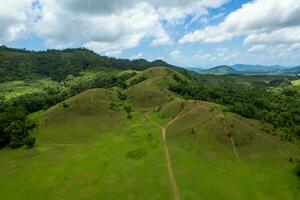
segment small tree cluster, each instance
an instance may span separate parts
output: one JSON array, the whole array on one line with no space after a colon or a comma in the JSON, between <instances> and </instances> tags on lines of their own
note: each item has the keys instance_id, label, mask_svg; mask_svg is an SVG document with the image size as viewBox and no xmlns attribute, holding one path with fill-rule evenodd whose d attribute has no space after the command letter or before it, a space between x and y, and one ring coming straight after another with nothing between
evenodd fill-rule
<instances>
[{"instance_id":1,"label":"small tree cluster","mask_svg":"<svg viewBox=\"0 0 300 200\"><path fill-rule=\"evenodd\" d=\"M131 111L132 113L132 108L129 106L124 106L124 110L127 114L127 118L130 119L132 118Z\"/></svg>"}]
</instances>

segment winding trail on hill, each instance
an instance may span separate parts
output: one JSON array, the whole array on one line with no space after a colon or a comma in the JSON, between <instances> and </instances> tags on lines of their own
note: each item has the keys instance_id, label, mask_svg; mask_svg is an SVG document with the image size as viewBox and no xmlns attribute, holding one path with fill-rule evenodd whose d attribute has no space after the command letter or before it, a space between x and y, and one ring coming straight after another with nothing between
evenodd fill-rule
<instances>
[{"instance_id":1,"label":"winding trail on hill","mask_svg":"<svg viewBox=\"0 0 300 200\"><path fill-rule=\"evenodd\" d=\"M96 107L98 107L100 103L106 104L105 103L105 101L96 101L97 96L96 98L95 96L95 92L94 90L91 96L90 95L90 100L93 106L94 105Z\"/></svg>"},{"instance_id":2,"label":"winding trail on hill","mask_svg":"<svg viewBox=\"0 0 300 200\"><path fill-rule=\"evenodd\" d=\"M229 133L226 122L225 121L224 115L221 111L221 113L219 113L219 115L221 118L223 122L224 131L225 133L230 139L234 153L237 158L239 158L239 155L236 149L234 140L231 134Z\"/></svg>"},{"instance_id":3,"label":"winding trail on hill","mask_svg":"<svg viewBox=\"0 0 300 200\"><path fill-rule=\"evenodd\" d=\"M169 177L171 184L172 190L174 197L175 200L180 200L180 195L178 187L176 183L175 175L174 174L173 169L169 152L166 142L166 127L161 126L150 118L148 114L146 113L145 115L149 121L150 121L156 126L161 129L161 133L163 141L164 148L165 154L165 158L167 162L167 168Z\"/></svg>"},{"instance_id":4,"label":"winding trail on hill","mask_svg":"<svg viewBox=\"0 0 300 200\"><path fill-rule=\"evenodd\" d=\"M199 131L198 129L197 133L195 144L194 143L193 153L197 153L196 152L199 142L200 136ZM199 129L202 129L206 127L210 121L214 121L218 116L217 114L216 116L212 117L205 121L201 127Z\"/></svg>"},{"instance_id":5,"label":"winding trail on hill","mask_svg":"<svg viewBox=\"0 0 300 200\"><path fill-rule=\"evenodd\" d=\"M174 123L178 119L188 115L195 111L195 110L200 108L204 106L205 105L201 102L197 102L197 103L196 107L191 110L187 112L185 112L185 108L186 106L171 120L164 126L159 125L159 124L151 119L147 113L145 113L146 118L150 121L156 126L161 129L161 133L164 147L165 152L165 156L167 164L167 168L171 184L172 190L174 197L175 200L180 200L180 193L177 185L175 176L173 170L171 159L171 158L167 144L167 137L166 139L167 134L167 130L170 125ZM189 101L189 105L191 102L192 101Z\"/></svg>"}]
</instances>

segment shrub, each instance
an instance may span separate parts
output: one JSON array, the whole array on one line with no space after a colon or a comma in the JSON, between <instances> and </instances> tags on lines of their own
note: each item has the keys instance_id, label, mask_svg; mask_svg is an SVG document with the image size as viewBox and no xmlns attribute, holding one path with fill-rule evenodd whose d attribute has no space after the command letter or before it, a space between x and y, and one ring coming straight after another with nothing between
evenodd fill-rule
<instances>
[{"instance_id":1,"label":"shrub","mask_svg":"<svg viewBox=\"0 0 300 200\"><path fill-rule=\"evenodd\" d=\"M147 141L152 141L153 139L153 137L151 133L148 133L147 137L146 138Z\"/></svg>"},{"instance_id":2,"label":"shrub","mask_svg":"<svg viewBox=\"0 0 300 200\"><path fill-rule=\"evenodd\" d=\"M129 106L124 106L124 110L127 114L128 113L132 112L132 108Z\"/></svg>"},{"instance_id":3,"label":"shrub","mask_svg":"<svg viewBox=\"0 0 300 200\"><path fill-rule=\"evenodd\" d=\"M124 100L128 99L127 98L127 96L120 91L118 89L117 94L118 98L123 101Z\"/></svg>"},{"instance_id":4,"label":"shrub","mask_svg":"<svg viewBox=\"0 0 300 200\"><path fill-rule=\"evenodd\" d=\"M63 108L68 108L70 106L65 102L63 102L62 106L63 104Z\"/></svg>"},{"instance_id":5,"label":"shrub","mask_svg":"<svg viewBox=\"0 0 300 200\"><path fill-rule=\"evenodd\" d=\"M35 144L36 142L36 138L30 135L29 137L28 135L28 137L24 139L24 143L28 148L32 148Z\"/></svg>"},{"instance_id":6,"label":"shrub","mask_svg":"<svg viewBox=\"0 0 300 200\"><path fill-rule=\"evenodd\" d=\"M298 161L296 167L296 173L299 178L300 178L300 161Z\"/></svg>"},{"instance_id":7,"label":"shrub","mask_svg":"<svg viewBox=\"0 0 300 200\"><path fill-rule=\"evenodd\" d=\"M119 111L119 107L117 103L115 102L111 102L109 106L110 109L115 111Z\"/></svg>"},{"instance_id":8,"label":"shrub","mask_svg":"<svg viewBox=\"0 0 300 200\"><path fill-rule=\"evenodd\" d=\"M147 152L143 149L140 148L138 149L127 152L126 157L131 159L135 159L137 160L143 157L146 153Z\"/></svg>"},{"instance_id":9,"label":"shrub","mask_svg":"<svg viewBox=\"0 0 300 200\"><path fill-rule=\"evenodd\" d=\"M132 116L129 112L127 115L127 119L132 119Z\"/></svg>"},{"instance_id":10,"label":"shrub","mask_svg":"<svg viewBox=\"0 0 300 200\"><path fill-rule=\"evenodd\" d=\"M24 143L21 137L12 136L10 139L10 144L9 144L11 148L16 149L14 148L18 148L22 146L23 146Z\"/></svg>"},{"instance_id":11,"label":"shrub","mask_svg":"<svg viewBox=\"0 0 300 200\"><path fill-rule=\"evenodd\" d=\"M158 106L160 107L156 107L158 108L154 111L156 112L160 112L160 111L162 108L162 106Z\"/></svg>"},{"instance_id":12,"label":"shrub","mask_svg":"<svg viewBox=\"0 0 300 200\"><path fill-rule=\"evenodd\" d=\"M134 79L130 81L129 86L132 86L142 82L147 79L146 77L142 76L139 77Z\"/></svg>"},{"instance_id":13,"label":"shrub","mask_svg":"<svg viewBox=\"0 0 300 200\"><path fill-rule=\"evenodd\" d=\"M195 133L195 131L192 127L191 132L191 134L194 135Z\"/></svg>"}]
</instances>

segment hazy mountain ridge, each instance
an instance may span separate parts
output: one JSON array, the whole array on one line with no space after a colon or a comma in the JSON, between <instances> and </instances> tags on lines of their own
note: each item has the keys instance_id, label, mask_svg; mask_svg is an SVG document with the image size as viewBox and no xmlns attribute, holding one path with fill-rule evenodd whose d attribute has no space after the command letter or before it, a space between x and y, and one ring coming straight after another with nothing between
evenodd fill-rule
<instances>
[{"instance_id":1,"label":"hazy mountain ridge","mask_svg":"<svg viewBox=\"0 0 300 200\"><path fill-rule=\"evenodd\" d=\"M239 72L231 67L226 65L221 65L223 66L218 66L213 68L201 71L200 73L207 74L214 74L218 75L229 74L238 74Z\"/></svg>"},{"instance_id":2,"label":"hazy mountain ridge","mask_svg":"<svg viewBox=\"0 0 300 200\"><path fill-rule=\"evenodd\" d=\"M295 67L291 68L284 70L283 71L284 73L291 74L300 74L300 66Z\"/></svg>"},{"instance_id":3,"label":"hazy mountain ridge","mask_svg":"<svg viewBox=\"0 0 300 200\"><path fill-rule=\"evenodd\" d=\"M186 68L189 70L197 72L203 74L299 74L300 72L300 66L291 66L273 65L269 66L263 65L258 65L238 64L237 64L229 66L225 65L214 67L208 69L198 68ZM220 72L224 71L224 73L220 73Z\"/></svg>"}]
</instances>

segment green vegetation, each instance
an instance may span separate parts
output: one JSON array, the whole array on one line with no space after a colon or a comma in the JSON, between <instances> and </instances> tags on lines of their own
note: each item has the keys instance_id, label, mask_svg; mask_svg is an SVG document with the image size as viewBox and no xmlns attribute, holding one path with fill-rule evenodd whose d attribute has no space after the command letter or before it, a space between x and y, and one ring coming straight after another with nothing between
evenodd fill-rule
<instances>
[{"instance_id":1,"label":"green vegetation","mask_svg":"<svg viewBox=\"0 0 300 200\"><path fill-rule=\"evenodd\" d=\"M232 67L224 65L223 66L219 66L209 69L201 71L200 73L205 74L223 75L228 74L237 74L240 73L232 68Z\"/></svg>"},{"instance_id":2,"label":"green vegetation","mask_svg":"<svg viewBox=\"0 0 300 200\"><path fill-rule=\"evenodd\" d=\"M296 166L296 173L300 179L300 162L299 160Z\"/></svg>"},{"instance_id":3,"label":"green vegetation","mask_svg":"<svg viewBox=\"0 0 300 200\"><path fill-rule=\"evenodd\" d=\"M51 199L61 198L68 199L104 198L115 199L172 199L173 196L169 179L160 129L144 116L144 112L134 111L132 120L126 120L126 112L122 109L116 111L109 109L110 102L121 102L115 89L91 89L64 101L70 106L66 110L59 104L45 111L34 113L30 118L39 120L40 127L35 132L37 143L33 149L22 148L15 150L4 149L0 151L1 172L0 179L1 194L4 199L20 199L25 196L28 198ZM218 105L204 102L203 106L197 108L197 102L180 99L175 99L162 104L158 112L155 106L147 110L150 119L162 125L166 124L183 110L183 115L167 128L167 142L174 172L181 199L193 198L244 199L251 197L258 199L295 199L299 193L297 188L298 178L294 175L295 163L289 163L289 157L299 158L299 148L292 144L283 144L279 139L264 132L260 124L230 113L224 113L225 121L237 145L238 159L234 154L230 140L224 131L220 113L224 107ZM252 135L252 139L244 138L248 134ZM158 80L155 78L150 78L150 82ZM136 91L130 90L129 95Z\"/></svg>"},{"instance_id":4,"label":"green vegetation","mask_svg":"<svg viewBox=\"0 0 300 200\"><path fill-rule=\"evenodd\" d=\"M149 62L143 59L140 59L131 61L127 59L118 59L101 56L89 50L82 48L77 49L55 50L50 50L37 52L18 49L14 49L2 46L0 48L0 82L28 79L35 79L38 77L49 77L57 81L64 81L69 75L77 76L83 71L93 69L130 69L143 70L152 67L159 66L174 67L160 60Z\"/></svg>"},{"instance_id":5,"label":"green vegetation","mask_svg":"<svg viewBox=\"0 0 300 200\"><path fill-rule=\"evenodd\" d=\"M29 135L29 136L25 138L24 143L27 147L31 148L35 145L36 141L36 138L31 135Z\"/></svg>"},{"instance_id":6,"label":"green vegetation","mask_svg":"<svg viewBox=\"0 0 300 200\"><path fill-rule=\"evenodd\" d=\"M284 70L283 72L289 74L298 74L299 76L300 72L300 66L298 66L296 67Z\"/></svg>"},{"instance_id":7,"label":"green vegetation","mask_svg":"<svg viewBox=\"0 0 300 200\"><path fill-rule=\"evenodd\" d=\"M1 62L11 67L15 63L18 67L10 72L6 72L7 67L0 67L6 74L2 77L0 87L0 174L1 198L6 199L93 199L203 199L275 199L296 200L300 196L299 179L300 141L296 139L299 135L299 87L292 82L300 78L296 76L251 76L229 75L224 76L200 75L170 68L160 67L163 63L156 61L155 63L131 61L102 57L84 49L41 52L30 52L2 47L0 52L4 58ZM37 70L42 68L33 65L38 56L46 73L41 73ZM100 68L96 63L100 60L104 62ZM148 67L155 64L155 68Z\"/></svg>"},{"instance_id":8,"label":"green vegetation","mask_svg":"<svg viewBox=\"0 0 300 200\"><path fill-rule=\"evenodd\" d=\"M15 148L25 145L24 141L35 127L35 123L25 118L26 116L31 113L48 108L61 102L61 106L65 109L69 107L68 103L64 101L66 99L88 89L99 87L105 88L114 87L119 87L122 89L127 87L125 81L137 73L124 71L121 73L115 70L111 70L107 71L97 71L92 76L90 72L81 73L78 77L72 77L68 76L67 81L60 86L56 86L59 84L53 84L54 80L50 85L46 84L39 88L39 87L31 92L15 95L15 98L4 98L0 99L1 103L0 110L0 148L8 144L13 148ZM119 92L119 99L125 100L127 96ZM132 117L129 111L128 118ZM4 89L7 84L8 83L4 83ZM27 87L34 87L35 82L33 85ZM10 96L10 92L6 95ZM11 90L14 94L13 88ZM18 86L16 90L19 90Z\"/></svg>"},{"instance_id":9,"label":"green vegetation","mask_svg":"<svg viewBox=\"0 0 300 200\"><path fill-rule=\"evenodd\" d=\"M296 86L300 86L300 80L294 80L293 82L292 80L292 85Z\"/></svg>"},{"instance_id":10,"label":"green vegetation","mask_svg":"<svg viewBox=\"0 0 300 200\"><path fill-rule=\"evenodd\" d=\"M143 76L139 76L139 77L130 81L129 86L132 86L137 84L147 79L147 78Z\"/></svg>"},{"instance_id":11,"label":"green vegetation","mask_svg":"<svg viewBox=\"0 0 300 200\"><path fill-rule=\"evenodd\" d=\"M249 118L260 120L265 123L272 124L271 131L281 135L282 139L291 140L294 138L300 137L300 113L298 108L300 107L300 92L298 88L291 85L291 81L297 77L275 76L220 76L214 77L210 75L194 75L193 79L198 85L193 85L183 84L170 87L171 90L187 98L209 101L229 106L228 110Z\"/></svg>"},{"instance_id":12,"label":"green vegetation","mask_svg":"<svg viewBox=\"0 0 300 200\"><path fill-rule=\"evenodd\" d=\"M133 113L133 120L126 120L126 115L123 110L115 111L109 109L109 101L118 101L115 91L100 89L93 89L82 93L65 101L70 106L67 110L58 105L52 107L48 110L37 113L30 117L39 119L40 127L35 133L37 137L37 145L31 149L18 149L13 151L6 148L0 151L0 169L1 173L0 177L1 197L7 199L20 199L25 196L30 199L34 198L43 199L55 199L59 198L68 199L143 199L171 199L168 180L159 131L139 113ZM148 140L150 131L152 139ZM10 171L16 164L18 167Z\"/></svg>"}]
</instances>

